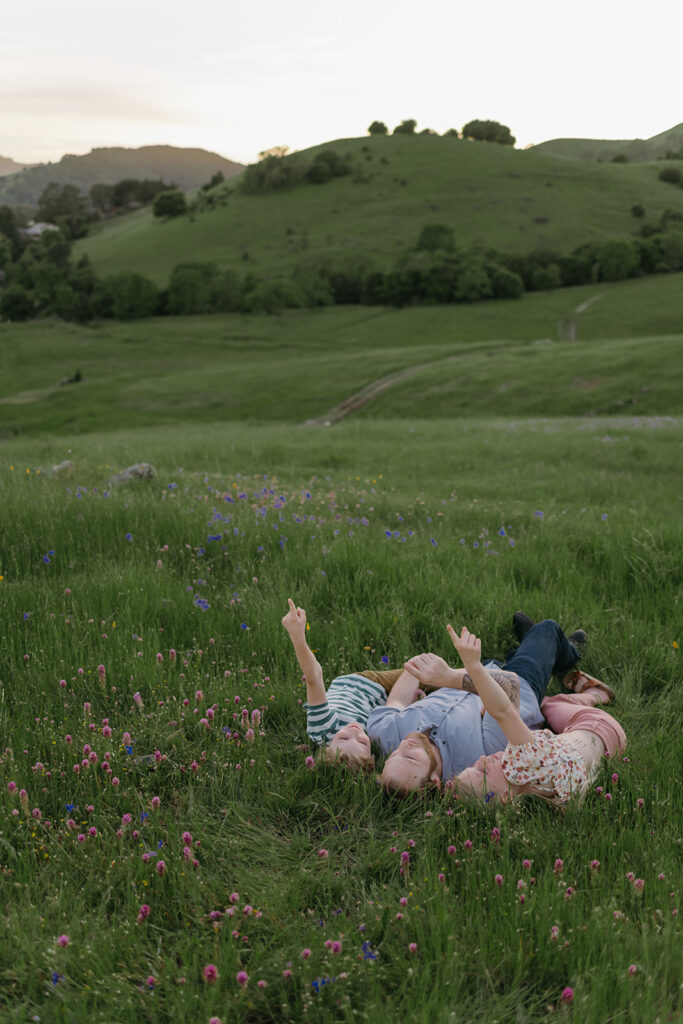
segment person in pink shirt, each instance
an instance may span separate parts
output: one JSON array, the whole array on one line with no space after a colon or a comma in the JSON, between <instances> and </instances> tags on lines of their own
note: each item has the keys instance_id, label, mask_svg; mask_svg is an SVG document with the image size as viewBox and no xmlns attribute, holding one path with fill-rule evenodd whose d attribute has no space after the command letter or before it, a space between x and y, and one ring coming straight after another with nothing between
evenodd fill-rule
<instances>
[{"instance_id":1,"label":"person in pink shirt","mask_svg":"<svg viewBox=\"0 0 683 1024\"><path fill-rule=\"evenodd\" d=\"M582 800L599 769L604 756L610 757L625 750L626 737L619 723L597 705L609 702L612 692L608 686L588 676L574 680L576 692L543 699L541 709L552 730L531 730L522 720L518 712L481 662L481 641L464 627L459 636L449 624L447 629L487 711L498 722L508 741L506 748L498 753L479 758L477 762L454 777L451 783L460 796L507 802L523 795L537 796L557 806L565 806L572 798Z\"/></svg>"}]
</instances>

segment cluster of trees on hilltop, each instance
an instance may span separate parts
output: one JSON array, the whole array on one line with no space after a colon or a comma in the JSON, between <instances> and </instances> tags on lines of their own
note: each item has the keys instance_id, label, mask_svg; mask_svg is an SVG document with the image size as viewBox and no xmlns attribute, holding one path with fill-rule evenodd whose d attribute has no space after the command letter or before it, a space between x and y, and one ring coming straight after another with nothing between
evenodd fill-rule
<instances>
[{"instance_id":1,"label":"cluster of trees on hilltop","mask_svg":"<svg viewBox=\"0 0 683 1024\"><path fill-rule=\"evenodd\" d=\"M206 262L190 262L174 267L167 287L162 289L138 272L123 272L100 279L85 256L75 263L70 258L71 241L60 231L46 232L39 241L28 243L19 236L10 207L0 207L0 317L14 321L50 314L81 322L101 318L125 320L158 315L187 315L217 312L274 312L286 308L308 308L338 304L395 305L472 302L493 298L519 298L526 292L601 281L615 281L641 275L683 270L683 214L668 209L657 222L641 226L640 237L584 244L568 255L545 249L526 254L505 253L488 247L460 248L449 225L425 224L413 248L386 270L378 268L369 256L355 254L345 257L317 255L298 264L288 276L264 279Z\"/></svg>"},{"instance_id":2,"label":"cluster of trees on hilltop","mask_svg":"<svg viewBox=\"0 0 683 1024\"><path fill-rule=\"evenodd\" d=\"M253 194L269 192L305 183L324 184L332 179L350 174L352 169L352 157L348 154L341 154L331 149L320 151L310 161L299 154L287 155L286 147L278 147L278 150L264 151L259 162L247 166L241 180L240 190L245 194Z\"/></svg>"},{"instance_id":3,"label":"cluster of trees on hilltop","mask_svg":"<svg viewBox=\"0 0 683 1024\"><path fill-rule=\"evenodd\" d=\"M86 196L77 186L69 184L50 183L42 190L35 213L35 220L54 224L71 241L87 236L92 223L151 205L156 217L171 217L200 208L213 207L216 203L215 197L206 194L225 180L222 172L218 171L200 189L199 198L189 205L184 194L175 184L158 179L144 179L126 178L112 184L99 183L91 186Z\"/></svg>"},{"instance_id":4,"label":"cluster of trees on hilltop","mask_svg":"<svg viewBox=\"0 0 683 1024\"><path fill-rule=\"evenodd\" d=\"M460 133L454 127L444 132L444 137L459 137L467 140L493 142L504 145L514 145L516 140L508 127L492 120L473 120L464 125ZM412 119L406 119L394 128L392 135L438 135L432 129L426 128L417 133L417 122ZM385 135L390 134L387 125L380 121L373 121L367 129L370 135Z\"/></svg>"},{"instance_id":5,"label":"cluster of trees on hilltop","mask_svg":"<svg viewBox=\"0 0 683 1024\"><path fill-rule=\"evenodd\" d=\"M112 184L96 184L91 187L88 195L83 194L75 185L51 183L46 186L40 196L35 214L35 220L55 224L71 241L87 236L91 223L103 218L122 214L136 208L150 205L159 194L175 187L160 180L147 178L143 180L128 178Z\"/></svg>"}]
</instances>

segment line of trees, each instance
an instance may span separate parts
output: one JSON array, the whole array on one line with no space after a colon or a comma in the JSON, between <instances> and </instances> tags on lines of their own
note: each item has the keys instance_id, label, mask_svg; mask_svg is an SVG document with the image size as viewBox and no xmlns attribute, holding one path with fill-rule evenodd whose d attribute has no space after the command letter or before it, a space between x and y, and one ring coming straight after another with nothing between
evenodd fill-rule
<instances>
[{"instance_id":1,"label":"line of trees","mask_svg":"<svg viewBox=\"0 0 683 1024\"><path fill-rule=\"evenodd\" d=\"M274 312L287 308L309 308L337 304L394 305L473 302L496 298L520 298L525 292L683 270L683 215L673 210L666 210L658 222L643 225L640 236L582 245L566 256L548 249L517 255L482 247L460 248L447 224L425 224L413 248L386 270L378 268L369 256L323 257L318 255L302 260L289 275L264 280L250 273L241 276L233 269L222 270L210 262L189 262L174 267L167 287L161 289L143 275L132 271L99 278L85 255L75 263L70 258L71 241L60 231L48 232L37 242L24 243L16 229L10 208L0 206L0 318L15 321L51 314L79 322L102 318L125 320L158 315L189 315L216 312Z\"/></svg>"},{"instance_id":2,"label":"line of trees","mask_svg":"<svg viewBox=\"0 0 683 1024\"><path fill-rule=\"evenodd\" d=\"M492 120L473 120L464 125L460 133L454 127L444 132L444 137L460 137L467 140L492 142L504 145L514 145L516 140L508 127ZM417 122L413 119L406 119L393 129L392 135L438 135L432 129L426 128L417 133ZM376 120L371 123L367 130L370 135L389 135L388 127L384 122Z\"/></svg>"},{"instance_id":3,"label":"line of trees","mask_svg":"<svg viewBox=\"0 0 683 1024\"><path fill-rule=\"evenodd\" d=\"M185 193L174 184L158 179L142 179L126 178L112 184L99 183L91 186L88 195L83 194L77 186L68 184L49 183L41 193L35 213L35 220L54 224L71 241L87 236L92 223L102 219L120 215L135 209L152 205L155 216L165 218L173 217L199 209L212 208L217 204L215 195L210 192L224 181L224 175L219 171L200 188L198 198L188 205Z\"/></svg>"},{"instance_id":4,"label":"line of trees","mask_svg":"<svg viewBox=\"0 0 683 1024\"><path fill-rule=\"evenodd\" d=\"M157 179L123 179L113 184L94 184L86 197L75 185L52 183L47 185L39 197L35 220L55 224L68 239L75 240L86 236L92 223L103 218L122 214L130 210L152 204L159 195L175 187Z\"/></svg>"},{"instance_id":5,"label":"line of trees","mask_svg":"<svg viewBox=\"0 0 683 1024\"><path fill-rule=\"evenodd\" d=\"M350 174L353 166L352 157L348 154L343 155L329 148L317 153L313 159L309 160L298 154L287 155L285 146L264 152L259 162L247 166L241 180L240 189L245 194L267 193L305 183L324 184L332 179Z\"/></svg>"}]
</instances>

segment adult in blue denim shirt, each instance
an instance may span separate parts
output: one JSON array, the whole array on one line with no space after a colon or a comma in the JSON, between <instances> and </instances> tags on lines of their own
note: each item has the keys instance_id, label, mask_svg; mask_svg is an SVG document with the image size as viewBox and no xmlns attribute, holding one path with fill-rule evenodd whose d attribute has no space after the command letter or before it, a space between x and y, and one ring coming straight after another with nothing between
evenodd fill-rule
<instances>
[{"instance_id":1,"label":"adult in blue denim shirt","mask_svg":"<svg viewBox=\"0 0 683 1024\"><path fill-rule=\"evenodd\" d=\"M445 681L447 672L462 674L462 670L451 669L441 658L428 653L406 661L406 675L395 684L384 706L373 710L368 718L367 733L388 757L380 777L384 788L390 791L408 792L430 784L439 785L475 763L481 757L504 749L508 740L492 717L482 713L483 705L477 695L464 689L441 688L417 703L412 703L415 679L426 685L449 686ZM539 705L553 673L568 680L580 656L579 649L564 634L560 626L552 620L544 620L529 629L517 649L502 666L506 673L515 673L519 681L519 714L530 728L540 728L545 724ZM577 631L571 638L584 636Z\"/></svg>"}]
</instances>

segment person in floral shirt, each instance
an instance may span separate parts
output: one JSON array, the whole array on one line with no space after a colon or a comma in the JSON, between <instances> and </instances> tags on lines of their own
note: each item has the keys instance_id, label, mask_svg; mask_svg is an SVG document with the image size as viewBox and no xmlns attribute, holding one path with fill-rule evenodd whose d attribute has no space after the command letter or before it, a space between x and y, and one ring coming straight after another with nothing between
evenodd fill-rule
<instances>
[{"instance_id":1,"label":"person in floral shirt","mask_svg":"<svg viewBox=\"0 0 683 1024\"><path fill-rule=\"evenodd\" d=\"M566 805L572 798L581 800L598 771L603 757L622 753L626 744L626 737L619 723L598 706L611 698L611 688L587 675L586 680L574 679L575 692L545 699L540 707L552 729L532 730L525 724L516 709L481 662L481 641L464 627L459 636L450 624L448 629L452 641L487 711L497 722L508 740L504 750L479 760L452 780L458 793L505 801L524 795L536 795L558 806Z\"/></svg>"}]
</instances>

